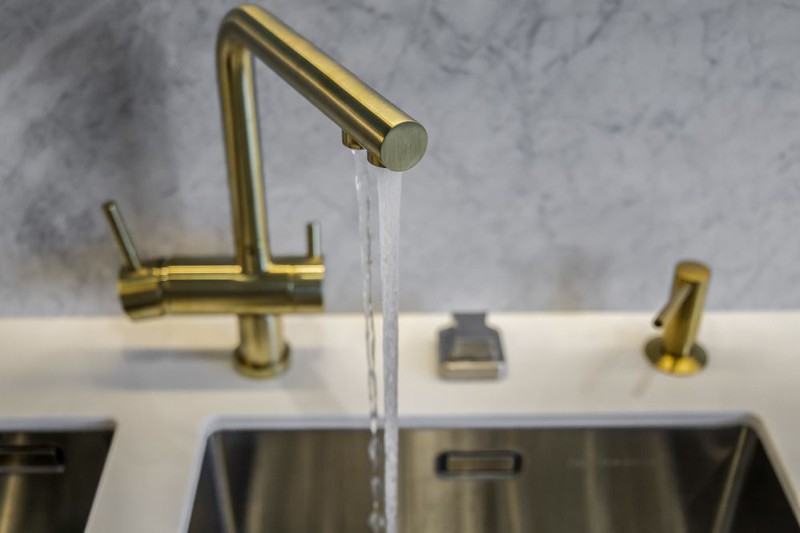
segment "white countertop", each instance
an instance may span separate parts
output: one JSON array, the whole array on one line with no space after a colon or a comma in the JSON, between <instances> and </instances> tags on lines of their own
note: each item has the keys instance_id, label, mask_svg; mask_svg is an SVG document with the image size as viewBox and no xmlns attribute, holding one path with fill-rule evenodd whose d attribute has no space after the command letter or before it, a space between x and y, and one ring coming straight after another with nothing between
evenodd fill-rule
<instances>
[{"instance_id":1,"label":"white countertop","mask_svg":"<svg viewBox=\"0 0 800 533\"><path fill-rule=\"evenodd\" d=\"M185 532L206 436L219 427L297 427L366 424L367 402L363 323L360 315L287 316L285 333L293 348L292 368L277 380L255 381L237 375L232 368L231 349L236 342L233 318L171 318L133 323L122 317L0 319L0 430L89 427L112 424L117 428L86 531L93 533ZM699 337L709 354L710 364L702 373L685 379L658 374L642 357L643 343L654 334L646 314L496 314L488 321L501 329L509 374L501 381L445 382L437 377L437 330L451 321L446 314L402 315L400 321L400 412L402 425L512 424L517 425L587 425L706 422L748 418L759 431L798 512L800 477L800 427L797 408L800 403L800 312L707 313Z\"/></svg>"}]
</instances>

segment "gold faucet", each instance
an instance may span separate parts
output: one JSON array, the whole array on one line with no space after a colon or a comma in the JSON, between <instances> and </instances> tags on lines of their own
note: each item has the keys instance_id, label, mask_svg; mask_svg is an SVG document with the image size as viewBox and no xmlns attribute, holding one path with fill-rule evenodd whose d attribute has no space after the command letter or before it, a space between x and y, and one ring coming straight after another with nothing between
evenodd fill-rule
<instances>
[{"instance_id":1,"label":"gold faucet","mask_svg":"<svg viewBox=\"0 0 800 533\"><path fill-rule=\"evenodd\" d=\"M655 367L664 372L676 375L690 375L702 369L707 363L707 355L704 349L695 342L699 328L711 273L709 268L701 263L690 261L682 261L676 266L670 299L653 321L655 327L663 327L663 336L655 338L648 342L645 348L646 356Z\"/></svg>"},{"instance_id":2,"label":"gold faucet","mask_svg":"<svg viewBox=\"0 0 800 533\"><path fill-rule=\"evenodd\" d=\"M342 129L342 142L351 149L366 149L369 162L398 172L410 169L422 159L427 146L427 133L421 125L275 17L257 6L243 5L232 9L223 20L218 31L216 55L236 253L235 258L173 258L141 262L115 203L107 202L103 207L126 263L119 274L118 290L124 311L133 319L159 316L169 313L232 313L238 315L240 343L235 352L235 367L251 377L270 377L288 368L289 348L283 337L280 318L283 313L321 311L324 273L319 224L308 225L308 253L302 257L272 257L269 249L253 61L254 54Z\"/></svg>"}]
</instances>

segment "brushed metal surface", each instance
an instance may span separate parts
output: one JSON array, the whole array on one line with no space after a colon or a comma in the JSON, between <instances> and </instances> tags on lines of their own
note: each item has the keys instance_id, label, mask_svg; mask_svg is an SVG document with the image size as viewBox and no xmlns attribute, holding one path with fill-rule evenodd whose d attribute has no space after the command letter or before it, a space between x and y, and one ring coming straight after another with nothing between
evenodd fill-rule
<instances>
[{"instance_id":1,"label":"brushed metal surface","mask_svg":"<svg viewBox=\"0 0 800 533\"><path fill-rule=\"evenodd\" d=\"M689 376L702 370L708 364L708 354L696 341L702 317L712 269L702 263L691 261L681 261L676 266L669 301L653 320L653 325L658 328L663 327L664 332L662 336L650 340L645 347L645 356L657 369L665 373L680 376Z\"/></svg>"},{"instance_id":2,"label":"brushed metal surface","mask_svg":"<svg viewBox=\"0 0 800 533\"><path fill-rule=\"evenodd\" d=\"M162 258L141 262L117 205L109 200L103 207L125 264L118 277L118 292L125 312L133 319L158 317L170 313L236 314L238 318L240 343L234 354L234 367L247 377L271 378L289 368L290 348L284 339L281 317L285 313L322 311L323 303L322 285L325 275L320 226L315 222L307 225L308 251L304 257L273 257L270 248L256 93L254 58L258 58L342 129L342 142L351 149L365 148L372 164L396 171L410 170L422 159L428 145L425 128L281 21L258 6L245 4L231 9L219 25L216 50L217 68L236 254L235 260L223 258L191 258L185 261Z\"/></svg>"},{"instance_id":3,"label":"brushed metal surface","mask_svg":"<svg viewBox=\"0 0 800 533\"><path fill-rule=\"evenodd\" d=\"M112 438L113 430L103 430L59 432L0 432L0 533L67 533L84 531Z\"/></svg>"},{"instance_id":4,"label":"brushed metal surface","mask_svg":"<svg viewBox=\"0 0 800 533\"><path fill-rule=\"evenodd\" d=\"M589 532L670 532L799 532L800 528L757 434L745 426L701 428L507 429L406 429L401 431L400 494L400 530L406 533ZM208 441L188 532L367 532L366 519L370 508L369 467L366 457L368 431L350 430L218 431ZM522 460L518 473L500 472L494 477L485 469L475 476L440 476L436 461L445 452L485 453L499 451L518 453Z\"/></svg>"},{"instance_id":5,"label":"brushed metal surface","mask_svg":"<svg viewBox=\"0 0 800 533\"><path fill-rule=\"evenodd\" d=\"M445 379L498 379L504 376L506 371L506 364L499 330L486 325L486 312L478 313L453 313L455 325L441 330L439 334L439 376Z\"/></svg>"}]
</instances>

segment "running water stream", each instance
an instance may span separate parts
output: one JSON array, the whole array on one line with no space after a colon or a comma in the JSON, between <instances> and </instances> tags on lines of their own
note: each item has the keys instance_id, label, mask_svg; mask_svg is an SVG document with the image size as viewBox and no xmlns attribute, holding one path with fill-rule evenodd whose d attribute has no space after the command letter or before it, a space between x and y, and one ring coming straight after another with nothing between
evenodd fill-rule
<instances>
[{"instance_id":1,"label":"running water stream","mask_svg":"<svg viewBox=\"0 0 800 533\"><path fill-rule=\"evenodd\" d=\"M370 438L368 453L371 464L372 509L368 521L371 531L378 532L385 526L387 533L395 533L397 529L398 429L397 415L398 409L397 397L399 282L399 228L402 173L395 173L368 165L361 151L353 151L356 173L361 251L363 302L366 327L366 344L368 367L368 389L370 405ZM372 278L373 264L371 251L373 236L371 228L373 181L377 181L383 321L384 437L383 449L384 453L384 514L380 510L381 479L379 467L381 452L377 433L378 425L378 409L377 376L375 366L375 336L372 291ZM374 172L375 176L370 176L370 171Z\"/></svg>"},{"instance_id":2,"label":"running water stream","mask_svg":"<svg viewBox=\"0 0 800 533\"><path fill-rule=\"evenodd\" d=\"M365 319L365 336L368 371L369 422L370 436L368 447L368 455L371 467L370 483L372 499L372 506L368 521L371 532L376 533L382 530L385 524L381 510L381 498L382 492L380 467L381 451L381 444L378 438L378 426L379 422L378 405L377 378L375 363L375 332L372 290L372 236L371 222L372 216L372 183L368 173L366 160L360 151L352 150L355 167L355 181L358 203L359 231L361 247L362 295L362 303Z\"/></svg>"},{"instance_id":3,"label":"running water stream","mask_svg":"<svg viewBox=\"0 0 800 533\"><path fill-rule=\"evenodd\" d=\"M377 182L379 205L379 225L382 289L383 331L383 343L384 411L385 415L384 436L384 453L385 459L384 478L386 533L396 533L397 527L399 430L398 432L398 324L399 302L399 229L402 174L380 171Z\"/></svg>"}]
</instances>

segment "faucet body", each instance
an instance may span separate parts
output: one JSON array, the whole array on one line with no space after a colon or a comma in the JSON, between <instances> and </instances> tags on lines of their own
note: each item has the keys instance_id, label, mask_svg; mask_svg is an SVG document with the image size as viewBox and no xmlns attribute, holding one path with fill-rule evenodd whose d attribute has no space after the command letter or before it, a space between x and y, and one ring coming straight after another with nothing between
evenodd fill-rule
<instances>
[{"instance_id":1,"label":"faucet body","mask_svg":"<svg viewBox=\"0 0 800 533\"><path fill-rule=\"evenodd\" d=\"M274 257L270 254L254 72L254 55L272 69L342 129L342 142L349 148L366 148L370 163L398 171L410 169L423 157L427 144L426 129L286 25L259 7L244 4L230 11L220 25L216 48L218 77L234 234L235 258L174 258L140 262L116 205L109 201L104 208L127 263L119 275L118 289L124 310L133 319L159 316L169 313L230 313L238 315L240 343L235 352L236 368L248 376L269 377L287 368L290 350L283 337L280 316L285 313L321 311L323 302L322 290L325 268L320 248L320 229L315 223L308 226L308 253L301 257Z\"/></svg>"}]
</instances>

